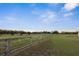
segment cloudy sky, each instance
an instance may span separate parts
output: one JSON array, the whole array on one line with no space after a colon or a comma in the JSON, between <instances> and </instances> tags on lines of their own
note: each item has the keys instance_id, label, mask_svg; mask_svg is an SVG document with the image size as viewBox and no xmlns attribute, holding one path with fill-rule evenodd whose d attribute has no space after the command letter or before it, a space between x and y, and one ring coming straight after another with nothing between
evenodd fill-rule
<instances>
[{"instance_id":1,"label":"cloudy sky","mask_svg":"<svg viewBox=\"0 0 79 59\"><path fill-rule=\"evenodd\" d=\"M72 31L77 30L78 32L79 28L79 4L77 3L43 3L45 4L41 3L43 4L39 3L35 4L36 3L29 3L23 4L25 3L21 4L23 3L19 4L21 3L15 4L14 3L12 4L13 3L7 4L9 3L4 4L0 3L0 29L9 29L18 30L33 31L34 31L48 30L49 31L58 30L62 31L63 30L70 30Z\"/></svg>"}]
</instances>

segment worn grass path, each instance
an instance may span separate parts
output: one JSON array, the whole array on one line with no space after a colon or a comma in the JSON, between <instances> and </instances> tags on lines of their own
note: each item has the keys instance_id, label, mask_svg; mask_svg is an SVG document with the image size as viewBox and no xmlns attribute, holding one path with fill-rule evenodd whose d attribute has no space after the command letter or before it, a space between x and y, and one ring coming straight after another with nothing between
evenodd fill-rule
<instances>
[{"instance_id":1,"label":"worn grass path","mask_svg":"<svg viewBox=\"0 0 79 59\"><path fill-rule=\"evenodd\" d=\"M49 40L46 39L42 39L31 43L19 48L13 50L8 54L12 56L13 55L19 55L17 54L23 51L32 47L40 44Z\"/></svg>"},{"instance_id":2,"label":"worn grass path","mask_svg":"<svg viewBox=\"0 0 79 59\"><path fill-rule=\"evenodd\" d=\"M64 35L60 34L56 34L52 35L50 34L45 37L48 37L48 41L44 41L43 43L35 45L36 46L33 46L30 48L23 51L16 55L20 55L21 57L21 55L26 56L55 56L53 55L58 56L79 56L79 37L77 35L69 34L62 34Z\"/></svg>"}]
</instances>

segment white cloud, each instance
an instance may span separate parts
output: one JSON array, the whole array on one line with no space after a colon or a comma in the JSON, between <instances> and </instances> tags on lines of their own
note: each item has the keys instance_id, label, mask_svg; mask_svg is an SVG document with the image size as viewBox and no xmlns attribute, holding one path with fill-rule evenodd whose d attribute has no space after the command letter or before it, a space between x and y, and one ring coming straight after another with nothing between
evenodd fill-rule
<instances>
[{"instance_id":1,"label":"white cloud","mask_svg":"<svg viewBox=\"0 0 79 59\"><path fill-rule=\"evenodd\" d=\"M61 11L64 17L68 17L74 15L74 12L71 11L73 10L77 7L79 6L79 3L65 3L64 7L62 8L61 9L60 13Z\"/></svg>"},{"instance_id":2,"label":"white cloud","mask_svg":"<svg viewBox=\"0 0 79 59\"><path fill-rule=\"evenodd\" d=\"M70 11L77 7L78 5L79 7L79 4L77 3L66 3L64 6L64 8L65 10Z\"/></svg>"},{"instance_id":3,"label":"white cloud","mask_svg":"<svg viewBox=\"0 0 79 59\"><path fill-rule=\"evenodd\" d=\"M47 24L51 22L55 22L56 20L55 21L56 14L54 12L50 11L46 11L46 12L40 15L40 21L46 24Z\"/></svg>"},{"instance_id":4,"label":"white cloud","mask_svg":"<svg viewBox=\"0 0 79 59\"><path fill-rule=\"evenodd\" d=\"M54 23L54 24L63 22L67 21L65 22L69 21L69 16L73 15L73 13L66 13L62 15L67 18L60 18L63 16L61 15L58 16L57 13L49 10L47 11L42 14L41 13L39 18L40 20L43 24L49 24Z\"/></svg>"},{"instance_id":5,"label":"white cloud","mask_svg":"<svg viewBox=\"0 0 79 59\"><path fill-rule=\"evenodd\" d=\"M72 16L74 14L70 12L71 13L66 13L65 12L64 17Z\"/></svg>"}]
</instances>

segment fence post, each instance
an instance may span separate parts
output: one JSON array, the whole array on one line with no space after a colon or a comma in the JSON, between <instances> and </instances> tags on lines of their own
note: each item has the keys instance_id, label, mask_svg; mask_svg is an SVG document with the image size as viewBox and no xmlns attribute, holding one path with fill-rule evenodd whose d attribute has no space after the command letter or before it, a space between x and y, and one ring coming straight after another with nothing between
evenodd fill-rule
<instances>
[{"instance_id":1,"label":"fence post","mask_svg":"<svg viewBox=\"0 0 79 59\"><path fill-rule=\"evenodd\" d=\"M10 50L10 39L5 39L5 44L6 42L5 49L5 56L9 56Z\"/></svg>"},{"instance_id":2,"label":"fence post","mask_svg":"<svg viewBox=\"0 0 79 59\"><path fill-rule=\"evenodd\" d=\"M79 31L78 33L78 38L79 36Z\"/></svg>"}]
</instances>

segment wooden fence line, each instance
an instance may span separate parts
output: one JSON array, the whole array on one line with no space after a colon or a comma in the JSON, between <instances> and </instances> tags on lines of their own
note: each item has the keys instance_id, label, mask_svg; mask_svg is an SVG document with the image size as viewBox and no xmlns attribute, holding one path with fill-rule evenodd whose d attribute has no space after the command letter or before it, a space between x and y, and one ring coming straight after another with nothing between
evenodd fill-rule
<instances>
[{"instance_id":1,"label":"wooden fence line","mask_svg":"<svg viewBox=\"0 0 79 59\"><path fill-rule=\"evenodd\" d=\"M43 37L42 40L38 40L38 41L32 43L32 42L27 45L24 46L16 49L12 49L11 51L11 46L10 45L11 41L20 40L23 38L26 38L24 37L19 37L15 38L10 38L4 39L0 39L0 42L5 42L7 44L4 46L0 46L0 48L5 48L5 52L4 50L3 54L0 54L6 56L12 55L16 53L19 53L19 49L20 51L24 51L22 50L26 47L27 48L29 48L34 45L42 42L47 40L45 39L44 41ZM19 40L19 38L20 38L20 39ZM31 39L31 38L30 37L30 39Z\"/></svg>"},{"instance_id":2,"label":"wooden fence line","mask_svg":"<svg viewBox=\"0 0 79 59\"><path fill-rule=\"evenodd\" d=\"M5 56L9 55L10 49L11 49L10 46L11 41L20 40L25 37L18 37L16 38L8 38L0 39L0 42L5 42L6 45L2 46L0 46L1 50L3 48L6 50L2 52L4 53L2 54L0 54ZM20 38L20 39L19 40L19 38Z\"/></svg>"}]
</instances>

